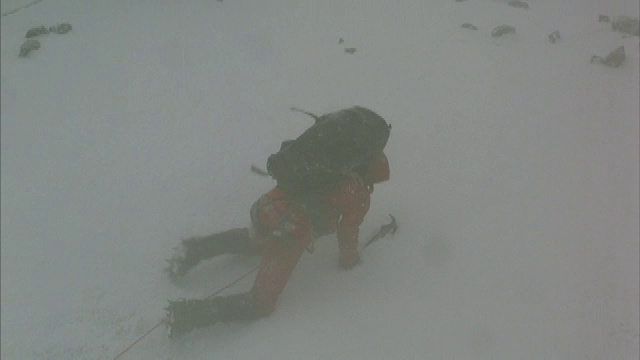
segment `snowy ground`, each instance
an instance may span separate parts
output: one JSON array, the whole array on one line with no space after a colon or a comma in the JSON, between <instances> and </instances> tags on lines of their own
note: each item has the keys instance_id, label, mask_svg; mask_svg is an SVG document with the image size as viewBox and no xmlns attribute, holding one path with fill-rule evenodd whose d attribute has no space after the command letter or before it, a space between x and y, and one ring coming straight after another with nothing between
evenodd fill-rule
<instances>
[{"instance_id":1,"label":"snowy ground","mask_svg":"<svg viewBox=\"0 0 640 360\"><path fill-rule=\"evenodd\" d=\"M222 325L194 332L177 342L167 341L165 329L156 330L122 357L131 359L637 359L639 354L639 37L624 37L597 20L599 14L638 16L638 0L530 0L528 10L514 8L499 0L235 1L98 1L46 0L1 19L1 359L111 359L161 319L167 299L207 296L254 266L258 259L227 256L202 265L180 287L170 283L163 274L164 260L180 239L247 224L249 205L274 182L249 174L250 163L262 165L283 139L295 137L311 123L307 117L287 110L294 105L319 114L354 105L370 107L394 125L388 148L393 180L377 187L361 234L369 236L393 213L401 223L399 233L368 248L360 267L348 272L338 270L335 238L322 239L315 254L304 256L272 316L256 322ZM42 35L40 49L21 59L17 55L29 27L71 22L72 33ZM624 44L628 60L618 69L588 63L593 54L603 56ZM517 34L493 39L490 30L501 24L514 25ZM2 0L2 14L31 1ZM247 290L253 280L248 278L227 292ZM547 34L557 30L562 38L555 44L548 43ZM460 28L465 21L478 27L477 32Z\"/></svg>"}]
</instances>

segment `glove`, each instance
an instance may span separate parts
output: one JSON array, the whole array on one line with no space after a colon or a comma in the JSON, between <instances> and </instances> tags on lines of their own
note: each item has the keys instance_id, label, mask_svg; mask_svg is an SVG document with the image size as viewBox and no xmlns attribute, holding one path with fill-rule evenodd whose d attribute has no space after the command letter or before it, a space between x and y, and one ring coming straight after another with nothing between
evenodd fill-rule
<instances>
[{"instance_id":1,"label":"glove","mask_svg":"<svg viewBox=\"0 0 640 360\"><path fill-rule=\"evenodd\" d=\"M354 252L356 253L342 254L340 255L339 260L339 266L343 269L350 269L354 267L356 265L360 263L360 256L358 252Z\"/></svg>"}]
</instances>

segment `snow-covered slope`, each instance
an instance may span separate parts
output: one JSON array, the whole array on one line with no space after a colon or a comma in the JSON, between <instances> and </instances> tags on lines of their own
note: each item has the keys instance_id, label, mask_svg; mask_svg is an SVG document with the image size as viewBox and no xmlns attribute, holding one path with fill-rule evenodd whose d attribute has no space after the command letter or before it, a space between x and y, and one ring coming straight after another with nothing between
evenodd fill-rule
<instances>
[{"instance_id":1,"label":"snow-covered slope","mask_svg":"<svg viewBox=\"0 0 640 360\"><path fill-rule=\"evenodd\" d=\"M598 21L598 14L638 16L638 1L531 0L526 11L496 0L438 1L195 1L92 1L48 0L1 18L1 359L110 359L161 320L167 299L207 296L256 265L258 259L227 256L199 266L180 287L170 283L163 274L164 260L181 238L247 225L249 205L274 182L250 175L249 164L262 164L284 139L295 137L310 124L309 119L287 109L295 105L319 114L355 104L372 108L394 125L386 151L391 161L392 180L377 187L361 234L373 235L391 212L399 219L399 233L368 248L361 265L348 273L337 268L335 237L324 238L313 255L304 255L272 316L253 323L226 324L194 332L171 343L159 328L121 357L135 359L635 359L639 358L639 107L638 37L624 37ZM62 22L73 24L70 34L40 36L41 48L23 59L16 56L28 28ZM588 62L592 55L604 56L624 44L628 60L617 70ZM515 26L517 34L493 39L491 29L502 24ZM245 290L252 285L250 277L226 292ZM2 2L4 13L29 1ZM553 30L562 34L557 44L546 41ZM459 27L467 21L479 28L474 32Z\"/></svg>"}]
</instances>

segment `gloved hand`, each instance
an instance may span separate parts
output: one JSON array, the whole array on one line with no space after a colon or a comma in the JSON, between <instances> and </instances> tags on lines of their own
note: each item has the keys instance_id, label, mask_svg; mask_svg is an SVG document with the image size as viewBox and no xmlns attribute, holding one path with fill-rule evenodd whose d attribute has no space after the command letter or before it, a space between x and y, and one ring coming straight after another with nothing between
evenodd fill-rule
<instances>
[{"instance_id":1,"label":"gloved hand","mask_svg":"<svg viewBox=\"0 0 640 360\"><path fill-rule=\"evenodd\" d=\"M360 263L360 256L358 252L353 253L341 254L339 258L339 266L343 269L350 269L354 267L356 265Z\"/></svg>"}]
</instances>

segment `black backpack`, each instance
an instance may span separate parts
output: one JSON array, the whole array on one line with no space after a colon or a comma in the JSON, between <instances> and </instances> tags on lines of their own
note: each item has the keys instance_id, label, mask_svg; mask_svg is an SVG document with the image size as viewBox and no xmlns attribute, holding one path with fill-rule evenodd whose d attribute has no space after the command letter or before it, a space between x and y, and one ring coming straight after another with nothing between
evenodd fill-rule
<instances>
[{"instance_id":1,"label":"black backpack","mask_svg":"<svg viewBox=\"0 0 640 360\"><path fill-rule=\"evenodd\" d=\"M296 139L283 142L280 151L270 156L267 162L267 172L276 180L279 187L289 194L296 196L315 195L325 193L331 190L350 172L354 171L364 175L370 160L384 149L389 137L391 128L384 119L372 111L362 107L357 106L316 117L318 116L307 113L316 119L315 124L305 131Z\"/></svg>"}]
</instances>

